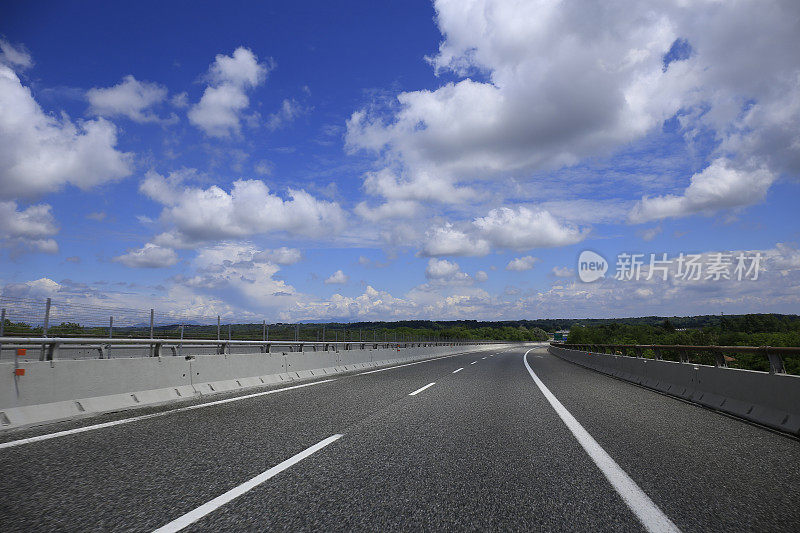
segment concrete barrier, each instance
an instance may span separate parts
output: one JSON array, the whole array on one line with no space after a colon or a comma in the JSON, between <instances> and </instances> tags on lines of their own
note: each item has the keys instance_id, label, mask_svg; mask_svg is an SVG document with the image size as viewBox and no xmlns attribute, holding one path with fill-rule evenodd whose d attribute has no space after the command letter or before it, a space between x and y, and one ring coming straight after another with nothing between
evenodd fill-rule
<instances>
[{"instance_id":1,"label":"concrete barrier","mask_svg":"<svg viewBox=\"0 0 800 533\"><path fill-rule=\"evenodd\" d=\"M777 374L737 369L587 352L550 346L550 353L575 364L631 382L788 433L800 436L800 376Z\"/></svg>"},{"instance_id":2,"label":"concrete barrier","mask_svg":"<svg viewBox=\"0 0 800 533\"><path fill-rule=\"evenodd\" d=\"M452 354L497 348L504 346L471 345L467 346L443 346L396 349L365 349L330 351L284 352L166 357L39 361L21 362L17 373L14 363L0 363L0 431L20 428L43 423L127 409L188 400L200 396L320 377Z\"/></svg>"}]
</instances>

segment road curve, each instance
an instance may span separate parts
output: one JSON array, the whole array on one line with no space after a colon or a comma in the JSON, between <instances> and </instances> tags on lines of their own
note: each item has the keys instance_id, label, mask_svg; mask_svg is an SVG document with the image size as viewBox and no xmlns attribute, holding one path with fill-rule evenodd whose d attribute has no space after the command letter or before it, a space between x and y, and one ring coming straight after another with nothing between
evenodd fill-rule
<instances>
[{"instance_id":1,"label":"road curve","mask_svg":"<svg viewBox=\"0 0 800 533\"><path fill-rule=\"evenodd\" d=\"M493 349L373 372L352 374L260 395L232 394L224 402L199 400L190 406L156 408L57 424L0 435L0 523L3 531L436 530L639 530L662 531L741 530L799 531L800 523L800 443L796 440L571 364L549 355L542 345L498 351ZM127 421L149 413L157 416Z\"/></svg>"}]
</instances>

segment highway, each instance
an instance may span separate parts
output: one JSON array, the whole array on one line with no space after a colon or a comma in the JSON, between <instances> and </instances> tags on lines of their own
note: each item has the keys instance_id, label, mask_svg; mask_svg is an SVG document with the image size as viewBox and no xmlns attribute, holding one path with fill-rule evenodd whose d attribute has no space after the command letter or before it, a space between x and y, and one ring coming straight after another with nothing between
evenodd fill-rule
<instances>
[{"instance_id":1,"label":"highway","mask_svg":"<svg viewBox=\"0 0 800 533\"><path fill-rule=\"evenodd\" d=\"M606 531L800 531L800 443L795 439L574 365L548 354L543 345L530 346L466 354L283 387L259 389L177 405L124 412L0 434L0 531L198 531L335 530Z\"/></svg>"}]
</instances>

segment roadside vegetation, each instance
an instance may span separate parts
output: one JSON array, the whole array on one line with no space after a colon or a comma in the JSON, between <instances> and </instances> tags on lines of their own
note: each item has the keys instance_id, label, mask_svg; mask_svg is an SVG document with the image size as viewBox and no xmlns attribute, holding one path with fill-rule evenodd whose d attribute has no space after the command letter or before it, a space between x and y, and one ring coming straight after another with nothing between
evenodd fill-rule
<instances>
[{"instance_id":1,"label":"roadside vegetation","mask_svg":"<svg viewBox=\"0 0 800 533\"><path fill-rule=\"evenodd\" d=\"M755 346L800 347L800 317L795 315L753 314L716 317L717 321L699 327L687 328L678 328L672 319L663 319L658 325L648 324L608 323L596 325L574 325L570 329L566 343L581 344L648 344L710 346ZM768 371L770 367L765 357L758 354L732 354L727 357L728 366L748 369ZM788 373L800 374L800 356L786 356L783 361ZM689 355L698 362L706 364L710 363L709 357L698 353ZM649 349L642 354L646 357L654 355ZM664 358L676 358L675 354L666 353Z\"/></svg>"}]
</instances>

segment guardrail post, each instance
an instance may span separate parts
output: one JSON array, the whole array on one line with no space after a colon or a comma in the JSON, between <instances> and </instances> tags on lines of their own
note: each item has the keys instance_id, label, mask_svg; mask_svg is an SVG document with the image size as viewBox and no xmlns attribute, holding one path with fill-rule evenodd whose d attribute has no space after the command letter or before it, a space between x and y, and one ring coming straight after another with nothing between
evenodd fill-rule
<instances>
[{"instance_id":1,"label":"guardrail post","mask_svg":"<svg viewBox=\"0 0 800 533\"><path fill-rule=\"evenodd\" d=\"M51 361L55 360L57 355L60 343L54 342L49 344L48 343L46 360Z\"/></svg>"},{"instance_id":2,"label":"guardrail post","mask_svg":"<svg viewBox=\"0 0 800 533\"><path fill-rule=\"evenodd\" d=\"M153 351L155 357L161 357L162 345L162 343L158 342L153 345L154 348Z\"/></svg>"},{"instance_id":3,"label":"guardrail post","mask_svg":"<svg viewBox=\"0 0 800 533\"><path fill-rule=\"evenodd\" d=\"M690 362L689 358L688 349L682 348L684 349L679 349L679 359L681 363L688 363Z\"/></svg>"},{"instance_id":4,"label":"guardrail post","mask_svg":"<svg viewBox=\"0 0 800 533\"><path fill-rule=\"evenodd\" d=\"M51 298L47 298L46 301L44 322L43 323L43 337L48 337L49 324L51 305ZM42 343L39 360L44 362L46 359L46 345Z\"/></svg>"},{"instance_id":5,"label":"guardrail post","mask_svg":"<svg viewBox=\"0 0 800 533\"><path fill-rule=\"evenodd\" d=\"M780 354L773 352L767 351L767 356L769 360L770 366L770 374L781 374L786 373L784 363Z\"/></svg>"},{"instance_id":6,"label":"guardrail post","mask_svg":"<svg viewBox=\"0 0 800 533\"><path fill-rule=\"evenodd\" d=\"M654 348L656 347L653 348L654 354L654 359L657 360L662 360L661 351L661 349L659 348Z\"/></svg>"},{"instance_id":7,"label":"guardrail post","mask_svg":"<svg viewBox=\"0 0 800 533\"><path fill-rule=\"evenodd\" d=\"M109 327L109 339L113 338L113 316L110 316ZM108 358L110 358L111 344L109 344L107 350L107 354Z\"/></svg>"},{"instance_id":8,"label":"guardrail post","mask_svg":"<svg viewBox=\"0 0 800 533\"><path fill-rule=\"evenodd\" d=\"M149 338L152 339L154 338L154 310L152 307L150 310L150 334ZM152 357L154 356L153 347L151 344L150 349L150 356Z\"/></svg>"},{"instance_id":9,"label":"guardrail post","mask_svg":"<svg viewBox=\"0 0 800 533\"><path fill-rule=\"evenodd\" d=\"M5 322L6 310L7 309L3 308L0 311L0 337L4 337L4 330ZM2 343L0 343L0 359L2 359Z\"/></svg>"},{"instance_id":10,"label":"guardrail post","mask_svg":"<svg viewBox=\"0 0 800 533\"><path fill-rule=\"evenodd\" d=\"M637 358L642 358L643 354L642 356L643 351L641 346L636 346L634 348L636 355Z\"/></svg>"},{"instance_id":11,"label":"guardrail post","mask_svg":"<svg viewBox=\"0 0 800 533\"><path fill-rule=\"evenodd\" d=\"M49 322L50 318L51 304L51 298L47 298L46 301L45 314L43 326L43 336L46 337L48 336Z\"/></svg>"}]
</instances>

